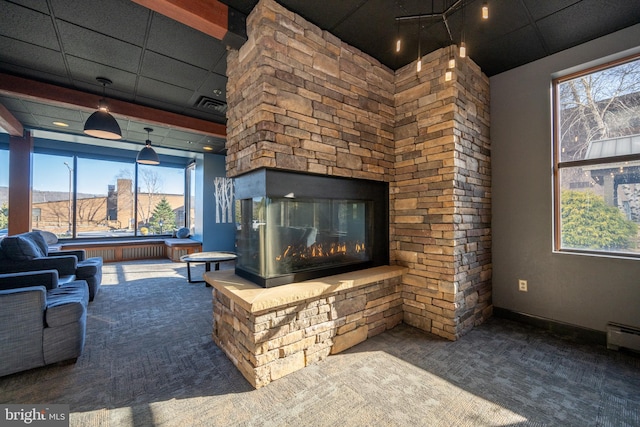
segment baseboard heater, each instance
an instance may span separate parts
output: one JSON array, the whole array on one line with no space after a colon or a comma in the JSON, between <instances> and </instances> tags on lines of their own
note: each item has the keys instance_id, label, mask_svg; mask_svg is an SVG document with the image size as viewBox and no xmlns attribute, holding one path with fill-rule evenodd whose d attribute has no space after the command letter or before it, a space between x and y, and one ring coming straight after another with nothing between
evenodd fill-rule
<instances>
[{"instance_id":1,"label":"baseboard heater","mask_svg":"<svg viewBox=\"0 0 640 427\"><path fill-rule=\"evenodd\" d=\"M640 352L640 328L614 323L608 323L607 328L607 348L611 350L617 350L621 347Z\"/></svg>"}]
</instances>

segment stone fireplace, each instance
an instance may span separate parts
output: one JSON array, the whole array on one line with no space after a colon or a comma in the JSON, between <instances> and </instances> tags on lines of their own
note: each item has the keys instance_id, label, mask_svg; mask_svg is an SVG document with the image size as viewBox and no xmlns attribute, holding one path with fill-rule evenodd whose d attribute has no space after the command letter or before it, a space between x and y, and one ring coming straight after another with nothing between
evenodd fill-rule
<instances>
[{"instance_id":1,"label":"stone fireplace","mask_svg":"<svg viewBox=\"0 0 640 427\"><path fill-rule=\"evenodd\" d=\"M236 178L235 190L240 209L240 223L236 235L237 258L235 273L263 287L272 287L382 265L388 265L388 186L385 182L341 178L264 169L260 169Z\"/></svg>"},{"instance_id":2,"label":"stone fireplace","mask_svg":"<svg viewBox=\"0 0 640 427\"><path fill-rule=\"evenodd\" d=\"M257 387L347 348L402 322L454 341L491 316L491 166L489 130L489 80L470 58L457 60L451 81L444 81L450 50L445 48L422 57L422 72L416 73L415 63L394 71L282 7L273 0L260 0L247 19L248 41L237 51L227 52L227 175L236 178L263 170L363 180L388 186L389 265L265 289L238 277L207 277L214 285L214 339L251 383ZM294 206L287 201L284 193L274 211L279 223L289 221L287 211ZM244 220L243 228L260 228L262 219L253 217L256 207L251 204L251 222Z\"/></svg>"}]
</instances>

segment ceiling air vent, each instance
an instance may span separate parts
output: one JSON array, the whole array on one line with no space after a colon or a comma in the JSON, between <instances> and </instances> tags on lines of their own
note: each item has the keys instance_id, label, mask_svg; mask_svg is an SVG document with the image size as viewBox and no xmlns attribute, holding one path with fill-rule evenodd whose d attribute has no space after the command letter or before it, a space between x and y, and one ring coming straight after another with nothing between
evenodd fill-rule
<instances>
[{"instance_id":1,"label":"ceiling air vent","mask_svg":"<svg viewBox=\"0 0 640 427\"><path fill-rule=\"evenodd\" d=\"M227 103L221 100L205 96L201 96L195 104L196 108L203 110L211 111L212 110L218 113L222 114L226 114L227 108Z\"/></svg>"}]
</instances>

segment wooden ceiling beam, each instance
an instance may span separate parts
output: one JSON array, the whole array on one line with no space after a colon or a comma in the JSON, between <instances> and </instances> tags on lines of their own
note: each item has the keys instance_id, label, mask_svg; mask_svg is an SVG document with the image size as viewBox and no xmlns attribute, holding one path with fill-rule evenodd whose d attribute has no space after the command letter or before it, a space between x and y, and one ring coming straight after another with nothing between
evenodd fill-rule
<instances>
[{"instance_id":1,"label":"wooden ceiling beam","mask_svg":"<svg viewBox=\"0 0 640 427\"><path fill-rule=\"evenodd\" d=\"M13 136L22 137L24 134L24 129L22 124L4 105L0 104L0 127L7 131L9 135Z\"/></svg>"},{"instance_id":2,"label":"wooden ceiling beam","mask_svg":"<svg viewBox=\"0 0 640 427\"><path fill-rule=\"evenodd\" d=\"M132 0L133 2L145 7L224 42L229 48L238 49L247 41L246 28L246 16L217 0Z\"/></svg>"},{"instance_id":3,"label":"wooden ceiling beam","mask_svg":"<svg viewBox=\"0 0 640 427\"><path fill-rule=\"evenodd\" d=\"M0 73L0 94L68 108L80 108L88 111L97 110L99 100L103 96L79 91L7 74ZM140 105L107 97L110 112L118 118L128 119L165 126L181 130L209 135L221 138L226 138L226 125Z\"/></svg>"}]
</instances>

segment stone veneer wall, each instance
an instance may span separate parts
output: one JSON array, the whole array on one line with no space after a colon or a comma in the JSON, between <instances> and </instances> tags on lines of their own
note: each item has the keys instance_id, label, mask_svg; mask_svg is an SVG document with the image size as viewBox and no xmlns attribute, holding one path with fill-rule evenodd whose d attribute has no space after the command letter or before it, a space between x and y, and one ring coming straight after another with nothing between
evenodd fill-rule
<instances>
[{"instance_id":1,"label":"stone veneer wall","mask_svg":"<svg viewBox=\"0 0 640 427\"><path fill-rule=\"evenodd\" d=\"M229 51L227 62L227 98L229 107L227 114L227 174L231 177L263 167L339 176L390 181L393 169L393 125L394 119L393 72L329 33L318 28L271 0L260 0L247 19L248 40L239 51Z\"/></svg>"},{"instance_id":2,"label":"stone veneer wall","mask_svg":"<svg viewBox=\"0 0 640 427\"><path fill-rule=\"evenodd\" d=\"M396 72L395 176L391 186L391 231L392 253L396 263L410 268L404 278L404 322L424 330L454 340L491 315L491 180L489 126L489 80L471 60L458 58L452 81L446 82L444 78L450 51L446 48L424 56L422 71L417 75L414 62Z\"/></svg>"},{"instance_id":3,"label":"stone veneer wall","mask_svg":"<svg viewBox=\"0 0 640 427\"><path fill-rule=\"evenodd\" d=\"M491 315L491 272L489 100L488 79L470 59L459 60L452 82L444 82L444 76L449 50L442 49L423 58L424 67L418 76L413 63L394 73L369 56L348 45L270 0L260 0L247 19L248 42L239 50L228 53L227 174L231 177L263 167L330 175L390 181L390 226L391 262L410 268L403 280L404 322L424 330L454 340Z\"/></svg>"},{"instance_id":4,"label":"stone veneer wall","mask_svg":"<svg viewBox=\"0 0 640 427\"><path fill-rule=\"evenodd\" d=\"M225 351L234 364L254 387L259 388L288 374L325 359L331 354L338 353L348 348L399 324L403 319L400 276L371 283L357 288L337 292L329 296L322 296L254 313L247 310L216 289L213 297L214 325L213 337L217 345Z\"/></svg>"}]
</instances>

